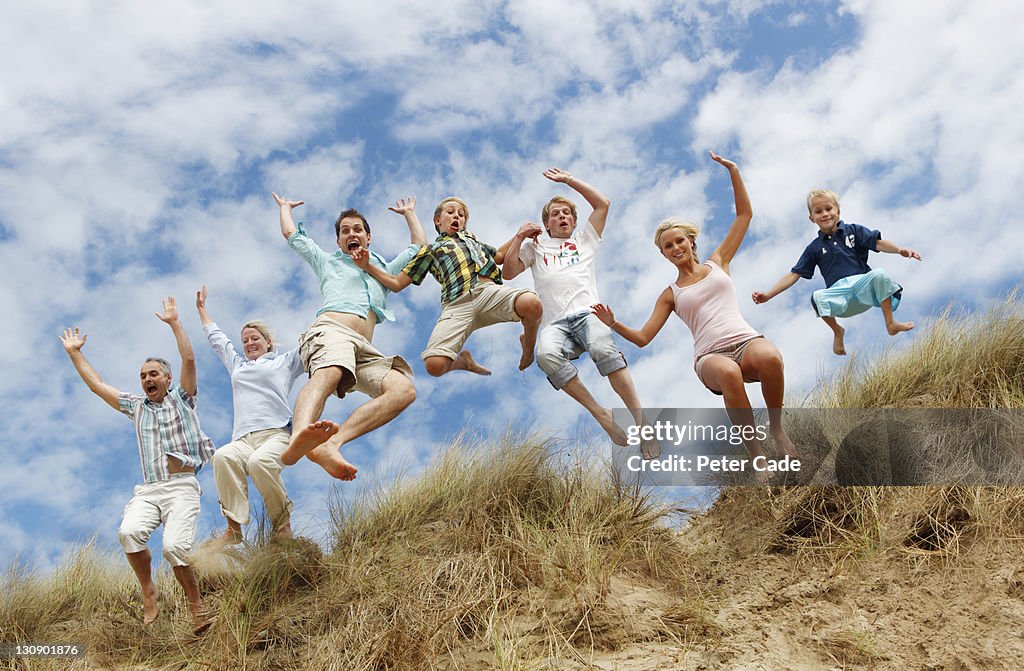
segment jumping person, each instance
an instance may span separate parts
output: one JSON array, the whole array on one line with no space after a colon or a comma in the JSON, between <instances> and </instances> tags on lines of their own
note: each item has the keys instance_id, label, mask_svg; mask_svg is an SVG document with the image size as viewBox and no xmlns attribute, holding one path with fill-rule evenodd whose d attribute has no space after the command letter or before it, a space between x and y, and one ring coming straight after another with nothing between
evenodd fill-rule
<instances>
[{"instance_id":1,"label":"jumping person","mask_svg":"<svg viewBox=\"0 0 1024 671\"><path fill-rule=\"evenodd\" d=\"M520 227L507 251L502 269L502 279L511 280L528 268L532 271L535 289L544 307L536 353L537 363L555 389L562 391L586 408L617 446L627 445L627 435L614 421L612 412L598 403L580 379L577 368L571 363L585 351L640 425L644 423L640 402L623 355L616 345L611 332L591 311L591 306L600 302L596 285L595 261L605 228L611 201L591 185L558 168L550 168L542 174L553 182L565 184L581 195L593 209L583 227L577 227L576 203L562 196L554 196L542 207L541 218L547 237L542 236L540 225L529 222ZM656 443L644 443L641 448L645 457L657 456Z\"/></svg>"},{"instance_id":2,"label":"jumping person","mask_svg":"<svg viewBox=\"0 0 1024 671\"><path fill-rule=\"evenodd\" d=\"M805 249L795 266L767 292L753 292L752 299L757 305L766 302L792 286L801 278L812 279L816 267L820 270L827 286L812 293L812 305L816 313L833 333L833 353L845 356L844 330L835 319L855 316L874 307L881 308L887 331L891 337L914 328L913 322L898 322L892 317L902 298L902 288L881 268L871 269L867 263L869 251L892 253L921 261L921 256L915 251L882 239L880 231L841 221L838 195L830 190L816 189L807 195L808 218L819 227L818 235Z\"/></svg>"},{"instance_id":3,"label":"jumping person","mask_svg":"<svg viewBox=\"0 0 1024 671\"><path fill-rule=\"evenodd\" d=\"M473 331L496 323L521 321L523 325L522 350L519 369L524 370L533 362L536 337L542 313L542 303L534 291L503 286L500 267L510 242L497 249L480 241L467 229L469 214L468 206L460 198L448 197L441 201L435 209L433 221L438 235L434 242L421 248L399 273L393 273L376 266L367 266L366 254L361 253L354 257L368 273L388 289L398 292L412 284L420 285L428 273L433 275L441 285L441 313L422 355L427 372L435 378L453 370L462 370L489 376L491 371L475 361L469 351L462 348Z\"/></svg>"},{"instance_id":4,"label":"jumping person","mask_svg":"<svg viewBox=\"0 0 1024 671\"><path fill-rule=\"evenodd\" d=\"M673 311L689 326L694 338L695 368L698 379L712 392L722 396L733 425L748 427L754 424L753 412L744 386L744 382L760 382L769 415L770 433L782 454L795 457L797 452L782 426L782 409L784 393L783 361L779 350L748 324L740 314L734 285L729 273L729 265L744 239L752 217L752 208L739 170L735 163L710 152L710 158L728 169L734 192L736 216L723 241L702 265L698 259L697 247L698 225L689 220L669 219L658 226L654 239L662 254L677 269L677 279L660 294L648 322L640 329L634 329L617 322L610 307L594 305L594 313L614 331L640 347L647 345L659 332ZM751 457L765 456L759 440L751 433L746 445Z\"/></svg>"},{"instance_id":5,"label":"jumping person","mask_svg":"<svg viewBox=\"0 0 1024 671\"><path fill-rule=\"evenodd\" d=\"M294 382L305 373L297 349L279 352L267 326L262 321L250 320L242 326L240 336L244 357L238 354L230 340L211 318L206 308L207 289L204 285L196 296L196 305L204 331L212 348L227 369L231 380L234 419L231 442L216 450L213 459L214 475L222 513L229 527L218 539L232 545L243 540L242 525L248 524L251 515L246 476L250 477L262 496L273 532L280 537L291 537L290 515L291 507L281 475L282 468L281 455L290 443L292 417L290 397Z\"/></svg>"},{"instance_id":6,"label":"jumping person","mask_svg":"<svg viewBox=\"0 0 1024 671\"><path fill-rule=\"evenodd\" d=\"M290 212L304 203L273 195L279 207L280 230L290 246L310 265L320 280L322 306L315 321L300 338L299 354L309 378L296 399L291 442L282 455L282 463L290 466L306 455L332 476L342 480L354 480L358 469L341 455L340 448L347 443L391 421L416 399L412 370L402 357L384 355L371 344L374 328L380 320L394 321L394 316L386 307L387 290L353 262L353 254L363 251L371 266L396 272L407 264L427 240L414 210L415 199L402 199L389 209L405 217L410 233L410 245L389 262L370 250L371 232L365 217L353 208L340 213L335 223L337 251L332 254L321 249L306 233L301 222L296 225ZM320 420L327 398L335 393L340 397L353 390L367 394L372 399L355 409L341 425L331 421Z\"/></svg>"},{"instance_id":7,"label":"jumping person","mask_svg":"<svg viewBox=\"0 0 1024 671\"><path fill-rule=\"evenodd\" d=\"M200 507L201 490L195 473L214 455L214 444L201 430L196 410L197 381L194 352L188 337L180 323L174 297L168 297L163 303L163 312L155 315L170 327L175 338L181 360L180 382L172 387L171 365L165 359L150 357L144 362L140 374L143 395L122 392L104 381L81 352L88 336L75 327L66 329L60 339L76 370L89 389L113 408L131 418L134 422L144 483L135 487L132 498L125 507L119 531L119 539L141 588L145 624L152 624L159 617L158 592L151 573L152 558L147 543L152 532L163 523L163 554L186 595L196 635L205 632L213 622L204 608L195 574L189 563Z\"/></svg>"}]
</instances>

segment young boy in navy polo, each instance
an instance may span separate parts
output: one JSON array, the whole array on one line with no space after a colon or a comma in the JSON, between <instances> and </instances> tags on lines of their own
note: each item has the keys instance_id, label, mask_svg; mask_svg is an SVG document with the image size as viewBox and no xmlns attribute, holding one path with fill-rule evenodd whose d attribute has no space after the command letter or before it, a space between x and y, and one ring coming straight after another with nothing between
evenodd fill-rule
<instances>
[{"instance_id":1,"label":"young boy in navy polo","mask_svg":"<svg viewBox=\"0 0 1024 671\"><path fill-rule=\"evenodd\" d=\"M807 198L809 217L820 229L818 235L806 248L795 266L767 292L753 292L752 297L756 304L764 303L792 286L801 278L812 279L815 267L821 270L827 288L813 292L812 303L816 312L834 333L833 352L838 355L845 355L844 330L836 321L836 317L851 317L874 307L881 307L888 334L893 335L913 329L914 323L894 321L893 312L899 304L903 289L882 269L872 269L867 265L868 251L893 253L921 261L921 256L915 251L882 239L880 231L841 221L838 195L829 190L818 189L810 192Z\"/></svg>"}]
</instances>

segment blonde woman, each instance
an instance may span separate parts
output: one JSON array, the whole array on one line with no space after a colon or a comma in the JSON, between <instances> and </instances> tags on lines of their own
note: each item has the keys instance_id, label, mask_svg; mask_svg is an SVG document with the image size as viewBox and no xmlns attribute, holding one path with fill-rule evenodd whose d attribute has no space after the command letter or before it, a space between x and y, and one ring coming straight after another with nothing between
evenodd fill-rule
<instances>
[{"instance_id":1,"label":"blonde woman","mask_svg":"<svg viewBox=\"0 0 1024 671\"><path fill-rule=\"evenodd\" d=\"M795 458L796 451L782 427L781 414L784 392L783 360L779 350L746 322L740 313L734 285L729 273L729 265L744 239L752 217L752 208L739 170L734 162L709 152L711 158L729 171L734 192L736 216L725 238L704 263L700 263L697 248L698 225L690 220L670 219L660 224L655 233L655 242L662 254L677 269L677 278L658 297L653 313L645 325L637 330L617 322L612 311L607 305L594 305L593 312L615 332L640 347L647 345L660 331L673 311L688 325L694 337L695 370L702 383L715 394L722 395L731 420L736 426L753 426L753 413L744 382L760 382L769 414L770 433L782 453ZM761 442L754 437L745 443L751 457L765 456Z\"/></svg>"},{"instance_id":2,"label":"blonde woman","mask_svg":"<svg viewBox=\"0 0 1024 671\"><path fill-rule=\"evenodd\" d=\"M218 539L231 545L243 541L242 525L248 524L250 517L247 477L251 477L262 497L275 535L285 537L292 536L290 521L291 506L281 475L282 467L281 456L290 443L292 412L289 400L294 382L305 373L296 349L278 353L271 332L261 321L249 321L241 329L242 356L238 354L230 340L212 319L206 309L207 287L197 292L196 306L210 345L228 370L231 380L234 415L232 441L215 451L213 460L214 474L222 511L229 527Z\"/></svg>"}]
</instances>

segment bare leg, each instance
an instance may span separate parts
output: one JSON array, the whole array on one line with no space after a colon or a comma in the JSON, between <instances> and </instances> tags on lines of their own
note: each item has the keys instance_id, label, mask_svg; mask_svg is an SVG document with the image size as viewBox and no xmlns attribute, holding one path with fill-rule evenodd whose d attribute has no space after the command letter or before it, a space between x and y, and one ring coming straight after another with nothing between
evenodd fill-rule
<instances>
[{"instance_id":1,"label":"bare leg","mask_svg":"<svg viewBox=\"0 0 1024 671\"><path fill-rule=\"evenodd\" d=\"M763 339L752 342L745 351L741 363L741 370L747 378L760 380L762 391L768 411L769 421L769 430L776 445L783 454L795 458L798 454L795 447L783 428L782 413L785 386L784 377L784 366L781 354L773 344Z\"/></svg>"},{"instance_id":2,"label":"bare leg","mask_svg":"<svg viewBox=\"0 0 1024 671\"><path fill-rule=\"evenodd\" d=\"M138 552L125 554L136 576L141 588L144 613L143 623L149 625L156 621L159 615L158 602L158 592L151 574L151 555L148 549Z\"/></svg>"},{"instance_id":3,"label":"bare leg","mask_svg":"<svg viewBox=\"0 0 1024 671\"><path fill-rule=\"evenodd\" d=\"M244 535L238 522L226 516L227 528L216 540L227 545L232 545L240 543L244 540Z\"/></svg>"},{"instance_id":4,"label":"bare leg","mask_svg":"<svg viewBox=\"0 0 1024 671\"><path fill-rule=\"evenodd\" d=\"M320 465L334 477L343 480L353 480L356 476L357 468L343 458L339 450L343 445L384 425L396 417L416 399L416 393L413 384L404 374L396 370L391 370L384 377L381 383L381 395L356 408L330 439L319 446L309 454L309 458Z\"/></svg>"},{"instance_id":5,"label":"bare leg","mask_svg":"<svg viewBox=\"0 0 1024 671\"><path fill-rule=\"evenodd\" d=\"M837 355L846 355L844 340L845 329L838 324L837 320L833 317L827 316L829 317L822 317L822 319L827 326L831 329L834 335L833 348L833 352Z\"/></svg>"},{"instance_id":6,"label":"bare leg","mask_svg":"<svg viewBox=\"0 0 1024 671\"><path fill-rule=\"evenodd\" d=\"M290 524L290 520L286 520L277 526L274 531L274 536L277 538L293 538L293 531Z\"/></svg>"},{"instance_id":7,"label":"bare leg","mask_svg":"<svg viewBox=\"0 0 1024 671\"><path fill-rule=\"evenodd\" d=\"M631 413L637 426L647 426L647 421L644 415L640 401L630 374L625 367L610 373L607 377L613 389L623 402L626 407ZM656 440L642 441L641 448L641 454L646 459L653 459L660 456L660 446Z\"/></svg>"},{"instance_id":8,"label":"bare leg","mask_svg":"<svg viewBox=\"0 0 1024 671\"><path fill-rule=\"evenodd\" d=\"M624 447L628 445L627 437L624 431L614 423L613 414L610 410L599 405L577 375L562 387L563 391L587 409L607 433L615 445Z\"/></svg>"},{"instance_id":9,"label":"bare leg","mask_svg":"<svg viewBox=\"0 0 1024 671\"><path fill-rule=\"evenodd\" d=\"M703 365L702 372L709 387L722 393L727 414L735 427L751 427L755 425L753 412L745 388L741 368L733 361L723 356L710 355ZM744 431L744 435L749 435L750 439L744 441L751 459L766 456L762 444L756 437L755 432ZM754 475L758 482L766 484L770 475L765 471L755 471Z\"/></svg>"},{"instance_id":10,"label":"bare leg","mask_svg":"<svg viewBox=\"0 0 1024 671\"><path fill-rule=\"evenodd\" d=\"M477 363L468 350L462 350L454 360L443 356L431 356L424 359L425 368L430 376L439 377L453 370L463 370L473 373L486 376L491 375L491 371L487 368Z\"/></svg>"},{"instance_id":11,"label":"bare leg","mask_svg":"<svg viewBox=\"0 0 1024 671\"><path fill-rule=\"evenodd\" d=\"M297 397L294 410L292 439L288 447L282 454L282 464L293 465L302 457L336 433L336 425L332 422L319 422L327 398L336 392L338 385L342 382L343 369L335 366L317 369L300 391Z\"/></svg>"},{"instance_id":12,"label":"bare leg","mask_svg":"<svg viewBox=\"0 0 1024 671\"><path fill-rule=\"evenodd\" d=\"M204 608L195 574L190 566L173 566L173 572L175 577L184 590L193 619L194 633L198 635L206 632L212 624L212 620Z\"/></svg>"},{"instance_id":13,"label":"bare leg","mask_svg":"<svg viewBox=\"0 0 1024 671\"><path fill-rule=\"evenodd\" d=\"M885 322L887 331L889 335L894 336L901 332L912 330L914 327L914 322L899 322L894 320L892 307L891 296L882 301L881 308Z\"/></svg>"},{"instance_id":14,"label":"bare leg","mask_svg":"<svg viewBox=\"0 0 1024 671\"><path fill-rule=\"evenodd\" d=\"M519 370L525 370L534 362L534 352L539 327L543 311L543 306L537 294L530 292L526 292L519 295L515 301L515 312L521 318L523 326L523 333L520 338L522 353L519 365Z\"/></svg>"}]
</instances>

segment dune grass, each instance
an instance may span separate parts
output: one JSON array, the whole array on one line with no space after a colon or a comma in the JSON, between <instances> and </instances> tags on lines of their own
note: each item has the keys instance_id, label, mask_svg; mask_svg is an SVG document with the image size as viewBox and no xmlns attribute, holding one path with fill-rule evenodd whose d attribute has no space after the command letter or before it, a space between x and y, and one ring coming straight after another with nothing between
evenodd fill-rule
<instances>
[{"instance_id":1,"label":"dune grass","mask_svg":"<svg viewBox=\"0 0 1024 671\"><path fill-rule=\"evenodd\" d=\"M160 575L162 617L154 626L143 627L137 586L122 557L102 555L89 544L47 576L15 564L0 583L0 641L78 641L88 648L87 660L1 660L1 669L364 669L371 670L584 668L595 653L658 641L682 651L712 648L733 633L717 621L716 585L740 563L766 554L793 558L794 576L806 561L836 568L880 559L953 565L982 542L987 547L1024 538L1024 487L729 487L681 533L674 527L673 508L623 485L603 468L561 458L562 447L540 437L509 436L489 443L458 437L422 475L370 493L350 507L333 506L329 552L304 538L282 543L266 539L238 550L199 550L194 565L217 623L205 637L193 638L183 597L168 572ZM846 369L822 384L806 404L824 408L1024 408L1024 323L1015 296L981 316L945 314L923 327L911 347L870 362L852 360ZM821 654L844 667L870 666L887 659L873 632L838 625L818 638Z\"/></svg>"}]
</instances>

